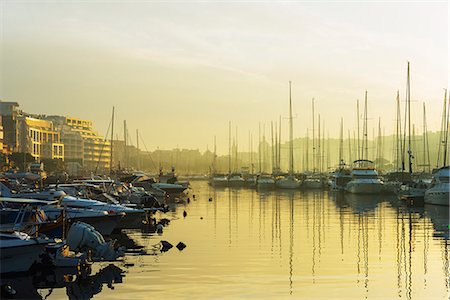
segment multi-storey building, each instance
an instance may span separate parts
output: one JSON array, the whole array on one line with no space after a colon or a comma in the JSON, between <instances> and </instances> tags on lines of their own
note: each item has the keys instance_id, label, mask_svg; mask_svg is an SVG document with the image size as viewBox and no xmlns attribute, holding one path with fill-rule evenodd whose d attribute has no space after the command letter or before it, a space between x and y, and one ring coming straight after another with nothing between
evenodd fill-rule
<instances>
[{"instance_id":1,"label":"multi-storey building","mask_svg":"<svg viewBox=\"0 0 450 300\"><path fill-rule=\"evenodd\" d=\"M61 137L65 147L65 160L68 162L80 163L85 170L100 172L109 169L110 157L110 142L93 130L93 121L85 120L75 118L59 116L49 116L45 118L52 121L61 133Z\"/></svg>"},{"instance_id":2,"label":"multi-storey building","mask_svg":"<svg viewBox=\"0 0 450 300\"><path fill-rule=\"evenodd\" d=\"M51 121L45 120L38 116L24 113L19 110L19 106L17 102L6 102L0 101L0 114L2 118L3 128L3 143L13 152L21 152L30 153L38 163L43 159L59 159L64 160L64 145L61 143L60 134L55 130Z\"/></svg>"},{"instance_id":3,"label":"multi-storey building","mask_svg":"<svg viewBox=\"0 0 450 300\"><path fill-rule=\"evenodd\" d=\"M61 141L60 133L54 130L52 122L30 116L21 115L17 117L18 125L18 152L23 152L30 153L35 159L38 162L45 158L50 159L59 159L64 160L64 145Z\"/></svg>"}]
</instances>

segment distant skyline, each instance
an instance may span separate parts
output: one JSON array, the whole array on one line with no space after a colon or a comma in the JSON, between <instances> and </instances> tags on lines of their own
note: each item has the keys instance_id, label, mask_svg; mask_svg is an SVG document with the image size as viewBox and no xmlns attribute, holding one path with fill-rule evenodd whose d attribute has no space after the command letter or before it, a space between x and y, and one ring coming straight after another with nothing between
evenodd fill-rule
<instances>
[{"instance_id":1,"label":"distant skyline","mask_svg":"<svg viewBox=\"0 0 450 300\"><path fill-rule=\"evenodd\" d=\"M228 120L238 127L240 148L247 149L249 131L253 133L254 149L258 138L258 122L266 123L266 136L270 131L270 121L283 117L283 140L287 138L288 82L292 81L292 96L294 105L294 137L305 136L307 128L311 129L311 98L315 98L316 112L320 114L331 137L338 137L340 117L344 117L344 130L356 130L356 98L363 108L364 92L368 91L369 113L369 135L377 125L379 116L386 134L391 134L394 127L396 93L405 98L407 60L411 62L411 87L413 119L421 131L422 103L427 103L428 130L437 131L440 127L444 89L449 87L449 1L420 2L332 1L309 2L303 1L246 2L202 1L4 1L0 2L1 15L0 100L17 101L25 112L64 115L93 120L100 134L105 135L111 116L112 106L116 107L116 131L122 139L124 118L135 143L135 132L138 128L149 150L174 148L213 149L213 139L216 134L219 153L228 152Z\"/></svg>"}]
</instances>

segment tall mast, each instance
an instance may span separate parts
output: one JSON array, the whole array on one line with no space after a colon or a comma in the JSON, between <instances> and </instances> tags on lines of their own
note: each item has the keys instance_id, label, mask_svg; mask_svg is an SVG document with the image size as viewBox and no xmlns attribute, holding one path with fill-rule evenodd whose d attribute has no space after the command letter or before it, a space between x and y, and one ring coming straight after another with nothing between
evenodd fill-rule
<instances>
[{"instance_id":1,"label":"tall mast","mask_svg":"<svg viewBox=\"0 0 450 300\"><path fill-rule=\"evenodd\" d=\"M228 163L228 174L231 174L231 121L229 121L229 146Z\"/></svg>"},{"instance_id":2,"label":"tall mast","mask_svg":"<svg viewBox=\"0 0 450 300\"><path fill-rule=\"evenodd\" d=\"M313 173L317 172L316 171L316 157L315 138L315 121L314 102L314 97L312 100L312 125L313 123L312 130L312 151L313 169Z\"/></svg>"},{"instance_id":3,"label":"tall mast","mask_svg":"<svg viewBox=\"0 0 450 300\"><path fill-rule=\"evenodd\" d=\"M289 171L290 175L293 175L294 171L293 152L293 126L292 107L291 88L291 81L289 81L289 123L290 144L289 142L290 146L289 152L290 150L289 158L289 162L290 166Z\"/></svg>"},{"instance_id":4,"label":"tall mast","mask_svg":"<svg viewBox=\"0 0 450 300\"><path fill-rule=\"evenodd\" d=\"M361 159L361 155L360 140L360 120L359 103L359 99L357 99L357 158L358 160Z\"/></svg>"},{"instance_id":5,"label":"tall mast","mask_svg":"<svg viewBox=\"0 0 450 300\"><path fill-rule=\"evenodd\" d=\"M307 128L306 133L306 154L305 165L306 163L305 168L306 166L305 171L309 171L309 133Z\"/></svg>"},{"instance_id":6,"label":"tall mast","mask_svg":"<svg viewBox=\"0 0 450 300\"><path fill-rule=\"evenodd\" d=\"M276 121L275 123L275 127L274 131L275 137L275 147L274 152L275 150L274 161L275 166L274 169L275 171L278 170L279 166L278 165L278 125Z\"/></svg>"},{"instance_id":7,"label":"tall mast","mask_svg":"<svg viewBox=\"0 0 450 300\"><path fill-rule=\"evenodd\" d=\"M249 142L248 147L249 145L248 150L249 150L248 157L249 162L248 169L250 173L252 173L251 170L251 162L252 164L251 159L251 141L250 130L248 133L248 144Z\"/></svg>"},{"instance_id":8,"label":"tall mast","mask_svg":"<svg viewBox=\"0 0 450 300\"><path fill-rule=\"evenodd\" d=\"M273 121L271 121L271 157L272 169L272 173L273 173L275 165L275 161L274 156L275 155L274 148L274 134Z\"/></svg>"},{"instance_id":9,"label":"tall mast","mask_svg":"<svg viewBox=\"0 0 450 300\"><path fill-rule=\"evenodd\" d=\"M217 157L216 148L216 135L214 135L214 154L213 159L212 174L215 174L216 172L216 161Z\"/></svg>"},{"instance_id":10,"label":"tall mast","mask_svg":"<svg viewBox=\"0 0 450 300\"><path fill-rule=\"evenodd\" d=\"M124 168L128 167L127 166L128 159L127 158L127 129L126 120L124 120Z\"/></svg>"},{"instance_id":11,"label":"tall mast","mask_svg":"<svg viewBox=\"0 0 450 300\"><path fill-rule=\"evenodd\" d=\"M321 170L321 164L320 166L321 160L321 156L320 158L321 150L321 139L320 120L320 114L318 114L318 132L317 147L317 151L316 155L318 171L320 174Z\"/></svg>"},{"instance_id":12,"label":"tall mast","mask_svg":"<svg viewBox=\"0 0 450 300\"><path fill-rule=\"evenodd\" d=\"M401 121L400 102L399 91L397 91L397 96L396 100L397 106L396 125L396 170L397 172L400 168L400 157L403 153L403 149L401 141Z\"/></svg>"},{"instance_id":13,"label":"tall mast","mask_svg":"<svg viewBox=\"0 0 450 300\"><path fill-rule=\"evenodd\" d=\"M340 133L339 150L339 165L340 167L343 163L343 118L341 117L340 129Z\"/></svg>"},{"instance_id":14,"label":"tall mast","mask_svg":"<svg viewBox=\"0 0 450 300\"><path fill-rule=\"evenodd\" d=\"M110 147L111 147L110 154L110 174L112 174L113 166L113 149L114 149L113 145L114 127L114 122L115 108L113 105L112 113L111 126L112 124L111 130Z\"/></svg>"},{"instance_id":15,"label":"tall mast","mask_svg":"<svg viewBox=\"0 0 450 300\"><path fill-rule=\"evenodd\" d=\"M261 174L262 169L261 162L261 123L259 123L259 128L258 133L259 131L259 136L258 153L258 161L259 173Z\"/></svg>"},{"instance_id":16,"label":"tall mast","mask_svg":"<svg viewBox=\"0 0 450 300\"><path fill-rule=\"evenodd\" d=\"M136 131L136 137L137 141L136 148L139 152L139 132L137 128ZM137 163L136 161L136 166L139 170L141 168L140 163L140 157L138 154L136 157Z\"/></svg>"},{"instance_id":17,"label":"tall mast","mask_svg":"<svg viewBox=\"0 0 450 300\"><path fill-rule=\"evenodd\" d=\"M349 154L348 159L348 163L351 163L352 162L351 158L352 160L352 150L351 143L350 128L348 131L348 156Z\"/></svg>"},{"instance_id":18,"label":"tall mast","mask_svg":"<svg viewBox=\"0 0 450 300\"><path fill-rule=\"evenodd\" d=\"M408 157L409 173L412 174L412 158L411 139L411 120L410 101L411 103L410 94L410 64L408 61L407 68L407 95L408 115Z\"/></svg>"},{"instance_id":19,"label":"tall mast","mask_svg":"<svg viewBox=\"0 0 450 300\"><path fill-rule=\"evenodd\" d=\"M423 161L424 166L423 170L425 173L426 167L428 167L427 170L429 173L430 169L430 157L428 139L427 121L426 118L426 110L425 103L423 103L423 154Z\"/></svg>"},{"instance_id":20,"label":"tall mast","mask_svg":"<svg viewBox=\"0 0 450 300\"><path fill-rule=\"evenodd\" d=\"M236 124L235 133L235 172L237 172L239 171L238 160L238 128Z\"/></svg>"},{"instance_id":21,"label":"tall mast","mask_svg":"<svg viewBox=\"0 0 450 300\"><path fill-rule=\"evenodd\" d=\"M368 159L368 136L367 111L367 91L365 91L365 96L364 115L364 123L363 127L364 141L364 150L362 150L366 153L363 153L363 159Z\"/></svg>"},{"instance_id":22,"label":"tall mast","mask_svg":"<svg viewBox=\"0 0 450 300\"><path fill-rule=\"evenodd\" d=\"M278 162L277 164L279 169L281 170L281 137L282 131L281 114L279 117L279 135L278 142L279 140L278 148L279 146L278 153Z\"/></svg>"},{"instance_id":23,"label":"tall mast","mask_svg":"<svg viewBox=\"0 0 450 300\"><path fill-rule=\"evenodd\" d=\"M448 105L446 119L445 126L444 135L445 133L444 140L444 151L443 166L447 166L447 158L448 142L449 124L450 106L450 102L449 100ZM445 94L444 101L447 102L447 91L445 88Z\"/></svg>"}]
</instances>

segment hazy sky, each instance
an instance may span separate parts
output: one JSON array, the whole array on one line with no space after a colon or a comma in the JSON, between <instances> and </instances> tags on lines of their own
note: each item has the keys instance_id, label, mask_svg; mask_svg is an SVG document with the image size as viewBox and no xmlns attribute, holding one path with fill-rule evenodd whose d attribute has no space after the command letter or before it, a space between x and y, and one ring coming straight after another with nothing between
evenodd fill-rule
<instances>
[{"instance_id":1,"label":"hazy sky","mask_svg":"<svg viewBox=\"0 0 450 300\"><path fill-rule=\"evenodd\" d=\"M149 149L182 147L206 149L207 143L212 150L213 136L217 135L218 148L223 152L227 149L228 120L238 125L241 148L248 148L248 133L251 129L256 142L259 122L264 122L268 133L271 120L275 120L282 114L286 130L288 110L288 81L292 79L294 108L294 136L305 135L307 128L311 128L311 97L316 98L316 111L320 113L331 136L337 136L341 115L345 120L345 128L356 129L356 98L362 100L367 88L369 97L369 127L377 126L379 116L386 133L391 133L394 123L396 90L400 90L403 99L405 94L407 60L411 62L414 120L421 120L422 101L427 102L429 129L438 130L444 91L449 79L449 2L372 2L239 1L9 1L1 0L0 100L18 101L23 110L34 113L56 114L92 119L99 132L104 135L109 124L112 106L117 107L116 132L122 137L123 128L122 121L126 119L132 135L138 127Z\"/></svg>"}]
</instances>

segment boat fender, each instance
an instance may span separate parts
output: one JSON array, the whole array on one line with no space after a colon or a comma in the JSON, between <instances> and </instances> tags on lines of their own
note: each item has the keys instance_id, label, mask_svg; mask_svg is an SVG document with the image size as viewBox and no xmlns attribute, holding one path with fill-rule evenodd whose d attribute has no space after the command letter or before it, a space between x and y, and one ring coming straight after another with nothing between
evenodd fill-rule
<instances>
[{"instance_id":1,"label":"boat fender","mask_svg":"<svg viewBox=\"0 0 450 300\"><path fill-rule=\"evenodd\" d=\"M156 225L156 231L158 234L162 234L163 232L163 225L161 223L158 223L157 227Z\"/></svg>"}]
</instances>

